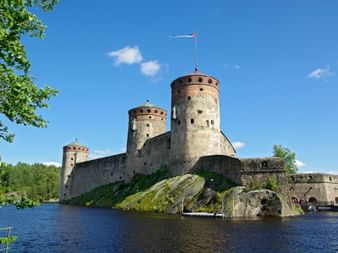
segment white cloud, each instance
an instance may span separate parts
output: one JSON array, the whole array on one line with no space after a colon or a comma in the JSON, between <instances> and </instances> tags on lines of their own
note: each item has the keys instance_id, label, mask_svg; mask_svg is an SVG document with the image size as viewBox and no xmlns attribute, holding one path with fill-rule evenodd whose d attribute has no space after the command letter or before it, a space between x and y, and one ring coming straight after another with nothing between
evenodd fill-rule
<instances>
[{"instance_id":1,"label":"white cloud","mask_svg":"<svg viewBox=\"0 0 338 253\"><path fill-rule=\"evenodd\" d=\"M336 175L338 175L338 170L330 170L332 171L328 171L325 173Z\"/></svg>"},{"instance_id":2,"label":"white cloud","mask_svg":"<svg viewBox=\"0 0 338 253\"><path fill-rule=\"evenodd\" d=\"M308 77L310 78L317 79L322 79L327 80L328 77L334 74L332 71L331 73L330 66L326 66L325 68L318 68L314 70L310 73L309 73Z\"/></svg>"},{"instance_id":3,"label":"white cloud","mask_svg":"<svg viewBox=\"0 0 338 253\"><path fill-rule=\"evenodd\" d=\"M303 162L298 160L295 160L295 164L297 168L301 168L306 166L307 165Z\"/></svg>"},{"instance_id":4,"label":"white cloud","mask_svg":"<svg viewBox=\"0 0 338 253\"><path fill-rule=\"evenodd\" d=\"M134 64L142 62L143 58L143 57L138 47L137 46L131 47L127 46L119 50L108 53L108 55L110 58L114 58L114 64L117 66L123 64Z\"/></svg>"},{"instance_id":5,"label":"white cloud","mask_svg":"<svg viewBox=\"0 0 338 253\"><path fill-rule=\"evenodd\" d=\"M141 73L144 75L152 77L158 74L161 68L161 67L160 63L156 60L152 61L150 61L141 63Z\"/></svg>"},{"instance_id":6,"label":"white cloud","mask_svg":"<svg viewBox=\"0 0 338 253\"><path fill-rule=\"evenodd\" d=\"M61 167L61 164L60 163L51 161L52 162L43 162L42 164L46 165L47 166L52 166Z\"/></svg>"},{"instance_id":7,"label":"white cloud","mask_svg":"<svg viewBox=\"0 0 338 253\"><path fill-rule=\"evenodd\" d=\"M109 149L105 149L103 150L95 150L91 153L89 155L89 159L95 159L107 156L113 155L113 151L112 151Z\"/></svg>"},{"instance_id":8,"label":"white cloud","mask_svg":"<svg viewBox=\"0 0 338 253\"><path fill-rule=\"evenodd\" d=\"M246 146L244 142L238 142L240 141L236 142L233 142L232 144L235 149L245 148L244 147Z\"/></svg>"},{"instance_id":9,"label":"white cloud","mask_svg":"<svg viewBox=\"0 0 338 253\"><path fill-rule=\"evenodd\" d=\"M226 63L228 64L224 64L224 66L226 69L230 69L239 70L241 69L241 66L237 64L232 64Z\"/></svg>"}]
</instances>

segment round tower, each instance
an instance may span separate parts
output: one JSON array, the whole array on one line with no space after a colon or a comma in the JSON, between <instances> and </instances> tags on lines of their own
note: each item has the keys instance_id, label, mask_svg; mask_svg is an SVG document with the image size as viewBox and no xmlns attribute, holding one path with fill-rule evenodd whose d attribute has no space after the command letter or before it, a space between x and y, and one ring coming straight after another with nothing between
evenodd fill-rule
<instances>
[{"instance_id":1,"label":"round tower","mask_svg":"<svg viewBox=\"0 0 338 253\"><path fill-rule=\"evenodd\" d=\"M222 140L220 126L219 97L219 82L216 78L197 72L180 77L173 81L171 85L172 96L172 100L171 104L172 108L171 119L171 145L170 166L175 174L180 174L186 172L201 156L219 154L225 154L222 150Z\"/></svg>"},{"instance_id":2,"label":"round tower","mask_svg":"<svg viewBox=\"0 0 338 253\"><path fill-rule=\"evenodd\" d=\"M76 164L76 163L83 162L88 160L88 155L89 149L85 146L81 145L77 139L75 141L63 147L63 158L61 174L60 198L60 202L68 199L71 198L70 193L71 178L71 174Z\"/></svg>"},{"instance_id":3,"label":"round tower","mask_svg":"<svg viewBox=\"0 0 338 253\"><path fill-rule=\"evenodd\" d=\"M138 171L142 167L143 163L141 158L142 154L140 153L143 146L146 141L151 138L161 134L166 131L166 114L167 116L166 110L151 104L148 99L145 103L137 107L133 108L128 111L129 116L128 135L127 146L128 168Z\"/></svg>"}]
</instances>

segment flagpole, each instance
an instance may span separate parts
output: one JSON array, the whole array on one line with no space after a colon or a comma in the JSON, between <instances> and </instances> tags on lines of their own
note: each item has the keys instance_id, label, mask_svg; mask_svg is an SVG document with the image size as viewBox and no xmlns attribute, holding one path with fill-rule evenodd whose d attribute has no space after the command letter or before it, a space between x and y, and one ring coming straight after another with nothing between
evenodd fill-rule
<instances>
[{"instance_id":1,"label":"flagpole","mask_svg":"<svg viewBox=\"0 0 338 253\"><path fill-rule=\"evenodd\" d=\"M198 72L198 51L197 38L198 36L197 35L193 38L195 38L195 70L193 71Z\"/></svg>"}]
</instances>

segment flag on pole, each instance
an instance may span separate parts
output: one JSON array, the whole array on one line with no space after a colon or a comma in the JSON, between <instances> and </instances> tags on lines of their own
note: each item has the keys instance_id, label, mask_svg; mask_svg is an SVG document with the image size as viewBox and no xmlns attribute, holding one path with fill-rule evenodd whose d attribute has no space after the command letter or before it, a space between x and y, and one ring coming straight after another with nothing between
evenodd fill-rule
<instances>
[{"instance_id":1,"label":"flag on pole","mask_svg":"<svg viewBox=\"0 0 338 253\"><path fill-rule=\"evenodd\" d=\"M170 34L169 39L184 38L193 38L197 37L197 33L191 33L191 34L175 35L171 35Z\"/></svg>"}]
</instances>

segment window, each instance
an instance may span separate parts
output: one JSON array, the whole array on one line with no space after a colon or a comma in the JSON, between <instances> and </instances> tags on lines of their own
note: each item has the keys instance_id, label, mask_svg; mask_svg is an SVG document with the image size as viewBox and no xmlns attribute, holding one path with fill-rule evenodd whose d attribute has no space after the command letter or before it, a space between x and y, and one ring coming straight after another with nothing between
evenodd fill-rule
<instances>
[{"instance_id":1,"label":"window","mask_svg":"<svg viewBox=\"0 0 338 253\"><path fill-rule=\"evenodd\" d=\"M150 117L149 115L149 119L152 119L151 115Z\"/></svg>"},{"instance_id":2,"label":"window","mask_svg":"<svg viewBox=\"0 0 338 253\"><path fill-rule=\"evenodd\" d=\"M179 119L177 122L179 126L181 122L180 121Z\"/></svg>"},{"instance_id":3,"label":"window","mask_svg":"<svg viewBox=\"0 0 338 253\"><path fill-rule=\"evenodd\" d=\"M149 137L149 134L146 134L147 137Z\"/></svg>"},{"instance_id":4,"label":"window","mask_svg":"<svg viewBox=\"0 0 338 253\"><path fill-rule=\"evenodd\" d=\"M122 176L120 176L119 179L122 180Z\"/></svg>"},{"instance_id":5,"label":"window","mask_svg":"<svg viewBox=\"0 0 338 253\"><path fill-rule=\"evenodd\" d=\"M335 198L335 203L338 204L338 197Z\"/></svg>"},{"instance_id":6,"label":"window","mask_svg":"<svg viewBox=\"0 0 338 253\"><path fill-rule=\"evenodd\" d=\"M63 194L63 196L66 196L66 194Z\"/></svg>"},{"instance_id":7,"label":"window","mask_svg":"<svg viewBox=\"0 0 338 253\"><path fill-rule=\"evenodd\" d=\"M329 177L329 179L332 183L333 178L332 180L332 177Z\"/></svg>"},{"instance_id":8,"label":"window","mask_svg":"<svg viewBox=\"0 0 338 253\"><path fill-rule=\"evenodd\" d=\"M200 77L198 80L199 82L203 82L203 78Z\"/></svg>"},{"instance_id":9,"label":"window","mask_svg":"<svg viewBox=\"0 0 338 253\"><path fill-rule=\"evenodd\" d=\"M188 100L191 100L191 96L188 96Z\"/></svg>"},{"instance_id":10,"label":"window","mask_svg":"<svg viewBox=\"0 0 338 253\"><path fill-rule=\"evenodd\" d=\"M149 109L147 109L147 112L150 113L152 111Z\"/></svg>"},{"instance_id":11,"label":"window","mask_svg":"<svg viewBox=\"0 0 338 253\"><path fill-rule=\"evenodd\" d=\"M144 165L147 165L147 162L144 162Z\"/></svg>"},{"instance_id":12,"label":"window","mask_svg":"<svg viewBox=\"0 0 338 253\"><path fill-rule=\"evenodd\" d=\"M155 113L158 113L158 110L155 110Z\"/></svg>"},{"instance_id":13,"label":"window","mask_svg":"<svg viewBox=\"0 0 338 253\"><path fill-rule=\"evenodd\" d=\"M68 188L68 185L65 185L66 188Z\"/></svg>"},{"instance_id":14,"label":"window","mask_svg":"<svg viewBox=\"0 0 338 253\"><path fill-rule=\"evenodd\" d=\"M268 167L268 163L265 161L264 160L261 164L262 168L267 168Z\"/></svg>"},{"instance_id":15,"label":"window","mask_svg":"<svg viewBox=\"0 0 338 253\"><path fill-rule=\"evenodd\" d=\"M147 127L150 127L150 124L146 124Z\"/></svg>"},{"instance_id":16,"label":"window","mask_svg":"<svg viewBox=\"0 0 338 253\"><path fill-rule=\"evenodd\" d=\"M179 83L182 84L182 80L180 78Z\"/></svg>"},{"instance_id":17,"label":"window","mask_svg":"<svg viewBox=\"0 0 338 253\"><path fill-rule=\"evenodd\" d=\"M163 121L163 118L160 119Z\"/></svg>"},{"instance_id":18,"label":"window","mask_svg":"<svg viewBox=\"0 0 338 253\"><path fill-rule=\"evenodd\" d=\"M193 81L192 80L191 78L188 78L188 81L189 83Z\"/></svg>"},{"instance_id":19,"label":"window","mask_svg":"<svg viewBox=\"0 0 338 253\"><path fill-rule=\"evenodd\" d=\"M206 124L208 128L210 125L209 124L209 120L206 120Z\"/></svg>"},{"instance_id":20,"label":"window","mask_svg":"<svg viewBox=\"0 0 338 253\"><path fill-rule=\"evenodd\" d=\"M200 88L200 91L203 91L203 88Z\"/></svg>"},{"instance_id":21,"label":"window","mask_svg":"<svg viewBox=\"0 0 338 253\"><path fill-rule=\"evenodd\" d=\"M202 114L203 111L201 110L196 111L199 113L197 114Z\"/></svg>"},{"instance_id":22,"label":"window","mask_svg":"<svg viewBox=\"0 0 338 253\"><path fill-rule=\"evenodd\" d=\"M141 108L140 113L143 113L143 110Z\"/></svg>"},{"instance_id":23,"label":"window","mask_svg":"<svg viewBox=\"0 0 338 253\"><path fill-rule=\"evenodd\" d=\"M162 115L163 115L163 112L159 113Z\"/></svg>"},{"instance_id":24,"label":"window","mask_svg":"<svg viewBox=\"0 0 338 253\"><path fill-rule=\"evenodd\" d=\"M216 84L217 87L219 85L217 81Z\"/></svg>"},{"instance_id":25,"label":"window","mask_svg":"<svg viewBox=\"0 0 338 253\"><path fill-rule=\"evenodd\" d=\"M211 120L211 125L214 125L214 120Z\"/></svg>"},{"instance_id":26,"label":"window","mask_svg":"<svg viewBox=\"0 0 338 253\"><path fill-rule=\"evenodd\" d=\"M71 160L74 160L73 156L72 158L71 156Z\"/></svg>"},{"instance_id":27,"label":"window","mask_svg":"<svg viewBox=\"0 0 338 253\"><path fill-rule=\"evenodd\" d=\"M67 175L68 178L70 178L70 175Z\"/></svg>"},{"instance_id":28,"label":"window","mask_svg":"<svg viewBox=\"0 0 338 253\"><path fill-rule=\"evenodd\" d=\"M177 90L177 94L180 94L182 92L179 90Z\"/></svg>"},{"instance_id":29,"label":"window","mask_svg":"<svg viewBox=\"0 0 338 253\"><path fill-rule=\"evenodd\" d=\"M212 84L212 79L208 79L208 83L211 84Z\"/></svg>"},{"instance_id":30,"label":"window","mask_svg":"<svg viewBox=\"0 0 338 253\"><path fill-rule=\"evenodd\" d=\"M317 203L317 199L314 197L310 197L308 201L310 203Z\"/></svg>"},{"instance_id":31,"label":"window","mask_svg":"<svg viewBox=\"0 0 338 253\"><path fill-rule=\"evenodd\" d=\"M72 164L71 162L71 166L74 166L73 162Z\"/></svg>"},{"instance_id":32,"label":"window","mask_svg":"<svg viewBox=\"0 0 338 253\"><path fill-rule=\"evenodd\" d=\"M192 119L190 120L191 124L194 124L194 119Z\"/></svg>"}]
</instances>

